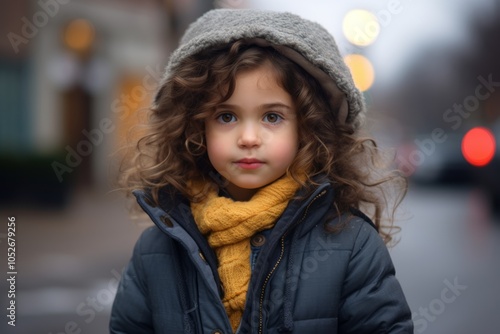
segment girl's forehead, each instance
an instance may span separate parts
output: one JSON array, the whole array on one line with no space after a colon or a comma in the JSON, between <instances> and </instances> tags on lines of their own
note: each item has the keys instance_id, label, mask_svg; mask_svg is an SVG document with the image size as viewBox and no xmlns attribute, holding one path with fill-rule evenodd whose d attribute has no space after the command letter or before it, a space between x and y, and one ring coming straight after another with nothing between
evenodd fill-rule
<instances>
[{"instance_id":1,"label":"girl's forehead","mask_svg":"<svg viewBox=\"0 0 500 334\"><path fill-rule=\"evenodd\" d=\"M246 79L250 76L253 76L257 78L257 85L261 88L265 89L271 86L278 86L289 94L284 85L285 78L283 77L284 75L277 67L277 65L273 64L268 59L265 62L256 66L248 68L243 69L236 74L235 79L235 85L242 79Z\"/></svg>"},{"instance_id":2,"label":"girl's forehead","mask_svg":"<svg viewBox=\"0 0 500 334\"><path fill-rule=\"evenodd\" d=\"M233 78L233 86L231 94L228 96L226 95L227 91L231 85L229 83L223 86L219 94L214 97L218 104L226 102L229 99L234 95L237 88L243 85L247 85L251 82L253 82L257 88L264 90L268 90L272 88L281 90L287 94L291 94L284 88L283 79L277 69L270 61L266 61L266 62L255 66L243 68L237 71Z\"/></svg>"},{"instance_id":3,"label":"girl's forehead","mask_svg":"<svg viewBox=\"0 0 500 334\"><path fill-rule=\"evenodd\" d=\"M226 102L240 104L248 106L253 106L267 104L281 104L293 107L293 100L289 92L284 89L278 82L275 73L262 66L252 70L243 72L236 77L234 90L229 98Z\"/></svg>"}]
</instances>

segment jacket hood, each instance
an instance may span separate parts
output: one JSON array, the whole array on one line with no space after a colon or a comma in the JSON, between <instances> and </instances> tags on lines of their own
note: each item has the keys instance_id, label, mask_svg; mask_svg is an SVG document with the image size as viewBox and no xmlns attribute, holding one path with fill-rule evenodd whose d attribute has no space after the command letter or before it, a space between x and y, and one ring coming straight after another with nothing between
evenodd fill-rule
<instances>
[{"instance_id":1,"label":"jacket hood","mask_svg":"<svg viewBox=\"0 0 500 334\"><path fill-rule=\"evenodd\" d=\"M216 9L208 12L191 24L182 38L179 46L172 54L167 65L160 87L171 77L183 60L202 51L240 40L244 40L251 44L262 46L270 46L286 57L295 62L310 74L321 84L330 103L332 112L336 112L339 121L357 128L362 124L366 110L362 94L355 86L350 72L344 61L332 36L321 25L290 13L259 10L253 9ZM158 103L158 94L154 102Z\"/></svg>"}]
</instances>

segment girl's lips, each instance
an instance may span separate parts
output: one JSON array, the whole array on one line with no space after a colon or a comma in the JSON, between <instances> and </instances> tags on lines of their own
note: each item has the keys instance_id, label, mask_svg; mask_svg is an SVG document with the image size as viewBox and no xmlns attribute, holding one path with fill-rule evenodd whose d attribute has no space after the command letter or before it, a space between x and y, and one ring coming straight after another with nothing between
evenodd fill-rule
<instances>
[{"instance_id":1,"label":"girl's lips","mask_svg":"<svg viewBox=\"0 0 500 334\"><path fill-rule=\"evenodd\" d=\"M262 161L255 159L242 159L235 162L236 165L244 169L256 169L260 167L264 164Z\"/></svg>"}]
</instances>

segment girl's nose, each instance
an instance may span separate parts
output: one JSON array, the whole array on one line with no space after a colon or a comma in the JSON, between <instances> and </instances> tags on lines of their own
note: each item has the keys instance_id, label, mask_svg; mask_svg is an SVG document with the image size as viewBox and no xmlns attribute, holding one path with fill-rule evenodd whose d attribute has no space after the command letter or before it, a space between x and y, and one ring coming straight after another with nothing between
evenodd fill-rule
<instances>
[{"instance_id":1,"label":"girl's nose","mask_svg":"<svg viewBox=\"0 0 500 334\"><path fill-rule=\"evenodd\" d=\"M253 124L245 124L242 128L238 140L238 146L246 148L255 147L259 146L261 144L261 140L258 128L259 127Z\"/></svg>"}]
</instances>

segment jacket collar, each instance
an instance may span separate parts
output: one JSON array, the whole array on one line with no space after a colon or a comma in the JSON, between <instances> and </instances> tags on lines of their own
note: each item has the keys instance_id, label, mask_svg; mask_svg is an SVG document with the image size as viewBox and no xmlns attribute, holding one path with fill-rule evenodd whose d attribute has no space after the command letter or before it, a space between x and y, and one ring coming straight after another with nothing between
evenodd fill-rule
<instances>
[{"instance_id":1,"label":"jacket collar","mask_svg":"<svg viewBox=\"0 0 500 334\"><path fill-rule=\"evenodd\" d=\"M312 189L300 189L297 194L296 199L292 199L275 226L277 233L282 234L295 223L303 222L308 215L317 216L324 214L333 202L334 194L334 190L329 180L323 175L319 175L312 179L319 185ZM198 242L200 238L205 239L198 230L191 213L189 200L168 186L159 192L159 207L155 205L148 190L135 190L134 194L141 207L149 214L153 208L154 209L163 211L168 217L176 222L180 225ZM150 215L151 219L161 229L165 225L164 221L155 215ZM302 229L304 234L307 229Z\"/></svg>"},{"instance_id":2,"label":"jacket collar","mask_svg":"<svg viewBox=\"0 0 500 334\"><path fill-rule=\"evenodd\" d=\"M206 239L198 229L192 217L189 202L186 198L177 192L171 190L166 188L159 191L159 206L152 199L150 190L136 190L133 193L142 209L147 213L153 222L161 231L182 243L187 243L188 236L192 238L199 250L199 254L211 267L215 282L214 290L216 290L221 298L223 297L223 292L217 270L218 265L215 253L210 247Z\"/></svg>"},{"instance_id":3,"label":"jacket collar","mask_svg":"<svg viewBox=\"0 0 500 334\"><path fill-rule=\"evenodd\" d=\"M159 205L154 204L149 190L135 190L134 194L139 204L159 229L177 239L182 240L182 236L186 233L195 241L204 257L215 273L217 272L218 263L215 253L210 247L206 239L199 230L192 216L189 201L179 193L167 187L159 191ZM276 242L293 228L300 224L299 238L316 225L316 219L304 219L308 217L322 217L330 207L333 200L334 191L328 179L322 176L318 176L313 180L320 185L312 190L302 189L297 194L299 198L291 200L289 204L277 222L270 235L270 240ZM215 277L220 296L222 296L222 290L219 277L216 273Z\"/></svg>"}]
</instances>

